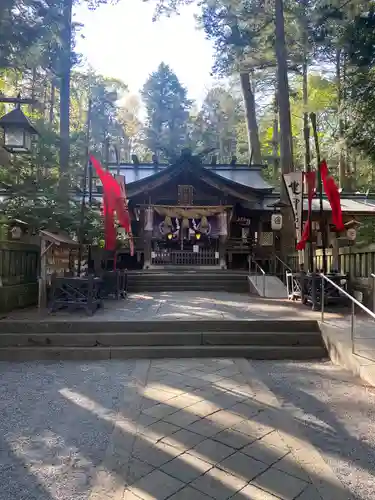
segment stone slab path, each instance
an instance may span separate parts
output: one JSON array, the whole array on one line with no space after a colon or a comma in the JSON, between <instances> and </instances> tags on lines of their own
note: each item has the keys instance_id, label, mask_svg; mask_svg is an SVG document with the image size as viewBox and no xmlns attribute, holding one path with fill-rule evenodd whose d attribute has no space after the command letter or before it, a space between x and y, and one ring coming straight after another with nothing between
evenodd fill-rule
<instances>
[{"instance_id":1,"label":"stone slab path","mask_svg":"<svg viewBox=\"0 0 375 500\"><path fill-rule=\"evenodd\" d=\"M292 500L323 500L350 499L351 495L344 488L316 450L303 437L288 416L284 415L272 393L259 381L247 360L165 360L151 362L148 366L136 419L133 423L137 428L130 455L126 454L128 466L125 492L120 491L112 497L120 500L141 499L213 499ZM108 493L103 490L98 496Z\"/></svg>"},{"instance_id":2,"label":"stone slab path","mask_svg":"<svg viewBox=\"0 0 375 500\"><path fill-rule=\"evenodd\" d=\"M292 387L305 391L311 377L308 364L295 367L288 382L273 386L266 380L269 369L278 381L279 376L273 363L225 359L177 359L173 360L112 361L83 364L75 362L47 363L0 363L0 500L185 500L233 499L269 500L352 500L352 496L320 454L322 441L314 440L310 433L320 433L319 426L310 426L308 436L301 414L285 403L285 392L278 398L279 386ZM357 449L353 448L344 475L356 474ZM331 440L335 437L339 449L340 439L348 439L339 433L341 428L331 420ZM323 403L313 408L310 397L310 405L305 411L321 415ZM339 397L354 401L351 393L343 391ZM362 495L355 498L367 500L373 497ZM355 390L357 394L366 390L358 386ZM313 370L320 370L316 363Z\"/></svg>"}]
</instances>

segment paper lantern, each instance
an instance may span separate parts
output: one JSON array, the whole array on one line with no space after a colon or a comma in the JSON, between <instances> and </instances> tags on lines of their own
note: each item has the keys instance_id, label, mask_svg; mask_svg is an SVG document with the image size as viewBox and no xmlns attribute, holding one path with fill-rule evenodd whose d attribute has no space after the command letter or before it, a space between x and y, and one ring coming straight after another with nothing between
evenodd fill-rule
<instances>
[{"instance_id":1,"label":"paper lantern","mask_svg":"<svg viewBox=\"0 0 375 500\"><path fill-rule=\"evenodd\" d=\"M347 237L350 241L354 241L356 239L357 233L356 229L354 228L349 228L346 233Z\"/></svg>"},{"instance_id":2,"label":"paper lantern","mask_svg":"<svg viewBox=\"0 0 375 500\"><path fill-rule=\"evenodd\" d=\"M16 226L15 226L11 229L11 233L12 239L16 239L17 240L21 238L22 234L22 229L20 227Z\"/></svg>"},{"instance_id":3,"label":"paper lantern","mask_svg":"<svg viewBox=\"0 0 375 500\"><path fill-rule=\"evenodd\" d=\"M277 213L278 214L272 214L271 219L271 227L273 231L278 231L282 229L282 215Z\"/></svg>"}]
</instances>

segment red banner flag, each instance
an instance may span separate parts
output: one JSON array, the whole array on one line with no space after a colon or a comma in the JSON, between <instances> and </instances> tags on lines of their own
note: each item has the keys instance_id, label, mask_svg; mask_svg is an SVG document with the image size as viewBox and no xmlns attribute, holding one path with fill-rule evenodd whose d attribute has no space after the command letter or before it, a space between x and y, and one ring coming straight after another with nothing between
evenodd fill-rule
<instances>
[{"instance_id":1,"label":"red banner flag","mask_svg":"<svg viewBox=\"0 0 375 500\"><path fill-rule=\"evenodd\" d=\"M301 239L297 244L297 250L303 250L305 247L308 240L310 236L311 217L312 207L312 201L315 195L316 191L316 172L306 172L305 177L307 186L308 202L308 218L304 226Z\"/></svg>"},{"instance_id":2,"label":"red banner flag","mask_svg":"<svg viewBox=\"0 0 375 500\"><path fill-rule=\"evenodd\" d=\"M120 224L129 234L131 229L129 213L125 209L123 201L123 195L121 187L114 177L109 172L104 170L99 162L92 154L89 159L103 185L103 196L104 208L103 213L104 217L105 237L105 248L108 250L115 250L116 246L116 238L117 234L115 224L115 211Z\"/></svg>"},{"instance_id":3,"label":"red banner flag","mask_svg":"<svg viewBox=\"0 0 375 500\"><path fill-rule=\"evenodd\" d=\"M320 172L322 180L323 187L331 206L332 212L332 221L336 228L338 232L344 231L345 227L343 221L341 206L340 194L337 186L333 178L329 174L327 164L325 160L323 160L320 165Z\"/></svg>"},{"instance_id":4,"label":"red banner flag","mask_svg":"<svg viewBox=\"0 0 375 500\"><path fill-rule=\"evenodd\" d=\"M125 185L126 180L123 175L118 175L115 177L118 182L120 186L122 195L121 200L120 199L117 212L118 218L120 223L125 229L128 234L130 251L130 255L134 257L134 242L132 233L131 224L126 194L126 183Z\"/></svg>"}]
</instances>

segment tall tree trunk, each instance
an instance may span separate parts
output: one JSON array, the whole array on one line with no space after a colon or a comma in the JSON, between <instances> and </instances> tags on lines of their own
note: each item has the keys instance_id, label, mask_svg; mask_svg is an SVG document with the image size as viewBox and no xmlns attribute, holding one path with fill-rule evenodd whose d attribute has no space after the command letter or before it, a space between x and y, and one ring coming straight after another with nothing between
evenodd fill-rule
<instances>
[{"instance_id":1,"label":"tall tree trunk","mask_svg":"<svg viewBox=\"0 0 375 500\"><path fill-rule=\"evenodd\" d=\"M68 183L70 149L70 89L71 67L71 53L72 31L71 21L72 17L72 0L64 0L63 13L63 17L64 27L62 37L62 59L61 63L62 72L60 78L60 167L60 191L62 194L67 193Z\"/></svg>"},{"instance_id":2,"label":"tall tree trunk","mask_svg":"<svg viewBox=\"0 0 375 500\"><path fill-rule=\"evenodd\" d=\"M54 119L54 115L55 97L55 92L56 88L55 85L55 81L53 77L51 81L50 94L50 98L49 117L49 125L52 127Z\"/></svg>"},{"instance_id":3,"label":"tall tree trunk","mask_svg":"<svg viewBox=\"0 0 375 500\"><path fill-rule=\"evenodd\" d=\"M43 84L44 91L43 92L43 104L42 102L43 117L44 121L47 121L47 113L48 93L48 79L46 75L44 75Z\"/></svg>"},{"instance_id":4,"label":"tall tree trunk","mask_svg":"<svg viewBox=\"0 0 375 500\"><path fill-rule=\"evenodd\" d=\"M241 72L240 77L241 87L244 100L246 121L247 127L249 150L249 155L253 163L258 164L262 163L261 151L257 121L256 116L255 98L250 81L250 76L248 72Z\"/></svg>"},{"instance_id":5,"label":"tall tree trunk","mask_svg":"<svg viewBox=\"0 0 375 500\"><path fill-rule=\"evenodd\" d=\"M295 249L294 243L296 238L295 223L291 205L283 178L283 174L294 171L293 160L293 152L292 133L290 109L287 56L285 36L284 17L283 0L275 0L275 26L276 46L275 50L277 63L277 78L278 100L280 128L280 155L281 173L280 196L282 202L286 203L289 207L282 209L283 221L283 227L281 237L281 246L284 259Z\"/></svg>"},{"instance_id":6,"label":"tall tree trunk","mask_svg":"<svg viewBox=\"0 0 375 500\"><path fill-rule=\"evenodd\" d=\"M302 66L303 78L303 105L304 109L303 116L303 131L305 148L304 161L304 168L306 172L309 172L311 168L310 161L311 154L310 151L310 129L308 111L308 69L306 57L305 58Z\"/></svg>"},{"instance_id":7,"label":"tall tree trunk","mask_svg":"<svg viewBox=\"0 0 375 500\"><path fill-rule=\"evenodd\" d=\"M304 17L302 25L303 33L303 62L302 66L303 88L303 131L305 148L304 163L304 168L306 172L309 172L311 168L310 161L311 154L310 151L310 129L308 111L308 11L307 13L308 5L308 0L304 0L304 11L303 15Z\"/></svg>"},{"instance_id":8,"label":"tall tree trunk","mask_svg":"<svg viewBox=\"0 0 375 500\"><path fill-rule=\"evenodd\" d=\"M283 0L275 0L275 21L276 43L277 75L278 98L280 126L280 150L281 170L283 174L293 171L293 154L292 133L290 109L288 76L287 55L285 37L284 19Z\"/></svg>"},{"instance_id":9,"label":"tall tree trunk","mask_svg":"<svg viewBox=\"0 0 375 500\"><path fill-rule=\"evenodd\" d=\"M31 105L31 113L33 114L35 110L36 89L37 71L35 65L34 67L33 65L32 72L31 92L31 98L33 101Z\"/></svg>"},{"instance_id":10,"label":"tall tree trunk","mask_svg":"<svg viewBox=\"0 0 375 500\"><path fill-rule=\"evenodd\" d=\"M336 50L336 74L337 94L338 104L339 126L339 182L340 186L344 191L347 187L347 169L345 156L344 139L344 130L345 126L343 117L342 80L341 66L342 54L341 49Z\"/></svg>"},{"instance_id":11,"label":"tall tree trunk","mask_svg":"<svg viewBox=\"0 0 375 500\"><path fill-rule=\"evenodd\" d=\"M272 145L272 150L274 169L274 178L275 182L280 182L279 176L280 172L279 155L279 131L278 108L278 93L275 89L274 114L273 122Z\"/></svg>"}]
</instances>

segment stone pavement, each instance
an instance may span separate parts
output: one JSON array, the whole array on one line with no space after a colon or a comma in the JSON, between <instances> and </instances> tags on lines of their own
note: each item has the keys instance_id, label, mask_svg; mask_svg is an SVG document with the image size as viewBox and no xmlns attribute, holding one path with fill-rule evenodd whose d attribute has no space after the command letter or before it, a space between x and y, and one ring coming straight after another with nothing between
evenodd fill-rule
<instances>
[{"instance_id":1,"label":"stone pavement","mask_svg":"<svg viewBox=\"0 0 375 500\"><path fill-rule=\"evenodd\" d=\"M187 292L150 292L130 294L126 300L105 300L103 308L98 310L93 317L89 318L82 312L71 313L62 311L54 314L49 314L45 311L39 314L37 308L15 311L6 315L3 319L30 320L35 320L39 319L47 321L52 319L56 321L132 321L199 320L251 320L274 319L280 320L301 319L320 319L320 314L315 312L299 303L286 300L268 299L242 294L223 292ZM340 314L331 314L327 312L326 317L330 319L340 318Z\"/></svg>"},{"instance_id":2,"label":"stone pavement","mask_svg":"<svg viewBox=\"0 0 375 500\"><path fill-rule=\"evenodd\" d=\"M92 478L91 500L165 500L249 499L254 500L348 500L352 498L316 450L306 440L298 423L281 409L275 397L257 377L249 362L245 360L211 359L189 360L138 361L131 378L137 396L126 400L114 421L114 429L104 459Z\"/></svg>"},{"instance_id":3,"label":"stone pavement","mask_svg":"<svg viewBox=\"0 0 375 500\"><path fill-rule=\"evenodd\" d=\"M252 321L259 320L321 320L321 312L315 312L300 303L286 300L264 298L224 292L154 292L131 294L126 300L116 301L106 300L103 309L98 310L94 316L89 318L82 312L73 313L61 312L51 315L45 311L39 312L36 308L11 312L2 319L6 321L12 320L31 321L35 320L46 321L92 322L115 321L170 321L187 320L191 321L218 320L229 321L239 319ZM375 330L373 320L359 315L356 321L355 346L355 356L352 352L350 333L350 319L347 315L347 310L326 311L323 331L332 361L344 367L375 387Z\"/></svg>"}]
</instances>

